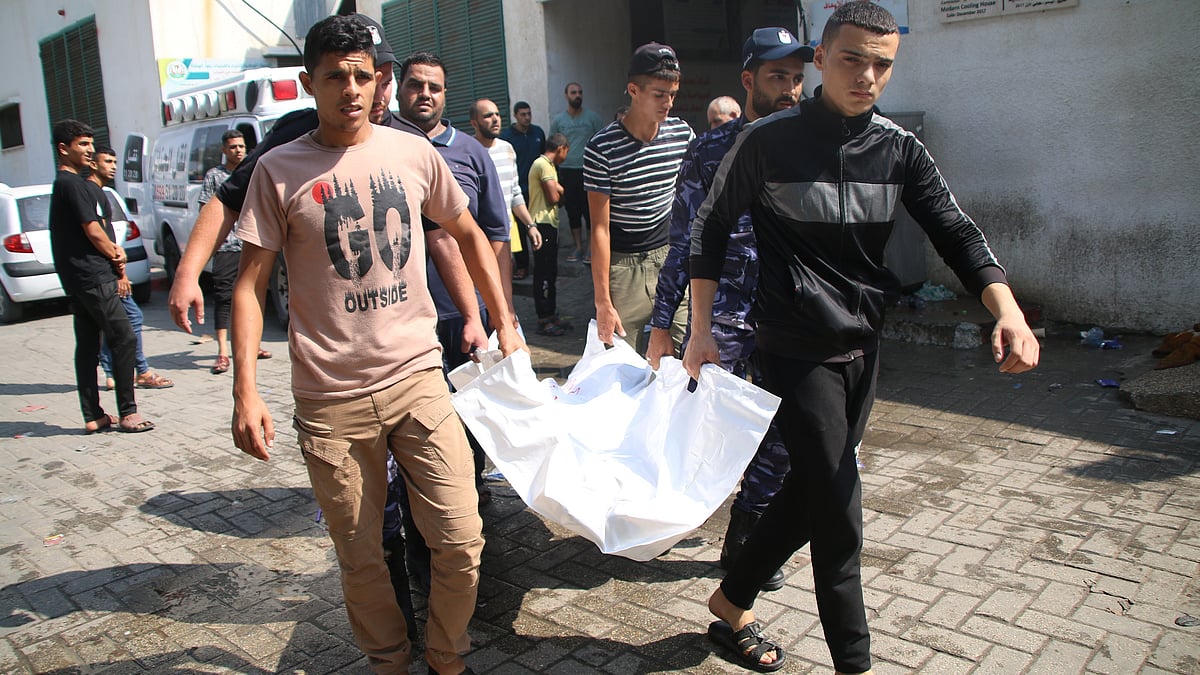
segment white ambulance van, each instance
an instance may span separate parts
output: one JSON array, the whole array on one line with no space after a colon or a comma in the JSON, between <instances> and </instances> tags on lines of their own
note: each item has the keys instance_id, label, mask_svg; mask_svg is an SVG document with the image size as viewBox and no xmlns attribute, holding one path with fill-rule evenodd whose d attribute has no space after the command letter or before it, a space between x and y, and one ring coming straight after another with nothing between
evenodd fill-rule
<instances>
[{"instance_id":1,"label":"white ambulance van","mask_svg":"<svg viewBox=\"0 0 1200 675\"><path fill-rule=\"evenodd\" d=\"M298 77L303 67L250 69L237 76L180 93L164 101L162 109L163 128L153 140L137 133L128 135L124 151L122 177L125 183L126 203L142 233L153 263L161 264L172 281L199 210L198 200L205 172L223 162L221 137L227 130L236 129L244 134L248 154L270 130L277 119L294 110L315 107L312 97L304 92Z\"/></svg>"}]
</instances>

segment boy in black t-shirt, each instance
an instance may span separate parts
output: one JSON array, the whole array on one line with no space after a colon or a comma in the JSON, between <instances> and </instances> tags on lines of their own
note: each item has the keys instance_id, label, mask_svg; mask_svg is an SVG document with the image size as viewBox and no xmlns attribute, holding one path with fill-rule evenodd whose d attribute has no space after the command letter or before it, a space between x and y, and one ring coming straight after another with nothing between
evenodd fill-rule
<instances>
[{"instance_id":1,"label":"boy in black t-shirt","mask_svg":"<svg viewBox=\"0 0 1200 675\"><path fill-rule=\"evenodd\" d=\"M112 429L133 433L148 431L155 425L138 415L134 394L135 335L117 294L117 279L126 262L124 249L115 242L111 224L104 216L103 206L83 176L89 169L94 149L94 130L81 122L69 119L58 122L53 128L53 139L60 166L53 187L50 206L49 227L56 270L64 290L71 300L76 340L75 367L78 392L87 434ZM112 349L119 417L106 414L100 404L96 375L101 334Z\"/></svg>"}]
</instances>

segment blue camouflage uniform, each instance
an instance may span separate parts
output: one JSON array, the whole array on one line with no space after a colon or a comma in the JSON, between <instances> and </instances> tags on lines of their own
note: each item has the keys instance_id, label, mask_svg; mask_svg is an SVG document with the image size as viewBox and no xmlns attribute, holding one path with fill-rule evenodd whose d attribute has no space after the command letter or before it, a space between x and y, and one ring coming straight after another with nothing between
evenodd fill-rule
<instances>
[{"instance_id":1,"label":"blue camouflage uniform","mask_svg":"<svg viewBox=\"0 0 1200 675\"><path fill-rule=\"evenodd\" d=\"M669 329L674 311L683 300L690 278L688 267L692 220L707 196L720 163L746 124L743 116L700 135L693 140L684 156L672 206L669 250L660 274L650 323L653 328ZM758 280L758 256L749 211L737 221L730 236L724 267L713 304L712 330L719 350L722 366L737 376L760 380L750 360L754 347L754 327L749 317ZM789 456L780 438L776 425L772 423L757 452L745 471L740 489L734 500L734 508L760 515L781 486L790 466Z\"/></svg>"}]
</instances>

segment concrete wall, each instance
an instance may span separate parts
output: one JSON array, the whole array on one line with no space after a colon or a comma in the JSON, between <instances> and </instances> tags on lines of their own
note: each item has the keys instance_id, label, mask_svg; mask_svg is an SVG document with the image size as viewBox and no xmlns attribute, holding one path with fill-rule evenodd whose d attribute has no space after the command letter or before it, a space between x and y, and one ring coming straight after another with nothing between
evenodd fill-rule
<instances>
[{"instance_id":1,"label":"concrete wall","mask_svg":"<svg viewBox=\"0 0 1200 675\"><path fill-rule=\"evenodd\" d=\"M605 121L611 120L617 107L629 103L624 93L631 47L629 0L607 0L603 2L588 0L555 0L543 4L548 65L544 78L548 91L549 113L543 126L548 127L550 117L565 110L567 106L564 91L566 84L571 81L580 82L584 91L584 106L593 110Z\"/></svg>"},{"instance_id":2,"label":"concrete wall","mask_svg":"<svg viewBox=\"0 0 1200 675\"><path fill-rule=\"evenodd\" d=\"M894 76L879 106L885 110L926 110L925 140L961 205L980 224L1006 268L1019 299L1043 305L1049 318L1119 328L1155 331L1180 330L1200 319L1200 198L1196 187L1200 182L1200 62L1193 55L1200 30L1200 2L1189 0L1095 0L1068 9L947 24L938 22L936 3L909 2L911 34L902 38ZM954 279L931 253L930 272L939 283Z\"/></svg>"},{"instance_id":3,"label":"concrete wall","mask_svg":"<svg viewBox=\"0 0 1200 675\"><path fill-rule=\"evenodd\" d=\"M530 104L534 124L547 130L551 116L549 112L552 99L546 77L549 65L543 4L534 0L503 0L503 18L505 31L509 96L511 103L523 100ZM512 123L512 109L503 112L506 127Z\"/></svg>"},{"instance_id":4,"label":"concrete wall","mask_svg":"<svg viewBox=\"0 0 1200 675\"><path fill-rule=\"evenodd\" d=\"M632 48L628 0L607 0L603 3L584 0L504 0L510 93L514 101L523 98L532 104L535 124L547 127L551 117L567 108L563 92L568 81L579 81L584 87L584 104L609 121L617 107L629 103L625 92L628 61ZM698 133L708 128L705 113L709 100L720 95L731 95L741 103L746 95L739 82L740 66L734 59L726 62L704 61L684 58L682 65L683 80L672 114L686 119ZM763 0L739 0L742 4L743 36L758 25L784 25L796 31L795 10L773 4L769 9ZM536 95L526 92L547 90L548 112L536 102Z\"/></svg>"}]
</instances>

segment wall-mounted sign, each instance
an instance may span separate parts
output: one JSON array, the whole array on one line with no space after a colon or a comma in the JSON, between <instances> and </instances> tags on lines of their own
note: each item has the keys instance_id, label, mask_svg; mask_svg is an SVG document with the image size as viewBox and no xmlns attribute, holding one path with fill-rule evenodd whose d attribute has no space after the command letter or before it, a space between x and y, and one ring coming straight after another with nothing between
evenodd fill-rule
<instances>
[{"instance_id":1,"label":"wall-mounted sign","mask_svg":"<svg viewBox=\"0 0 1200 675\"><path fill-rule=\"evenodd\" d=\"M249 69L264 67L268 65L263 59L242 60L197 58L159 58L158 63L162 96L164 100L182 91L192 90L206 85L211 82L229 78Z\"/></svg>"},{"instance_id":2,"label":"wall-mounted sign","mask_svg":"<svg viewBox=\"0 0 1200 675\"><path fill-rule=\"evenodd\" d=\"M1050 10L1078 6L1078 0L940 0L939 12L942 23L985 18L1022 13Z\"/></svg>"}]
</instances>

